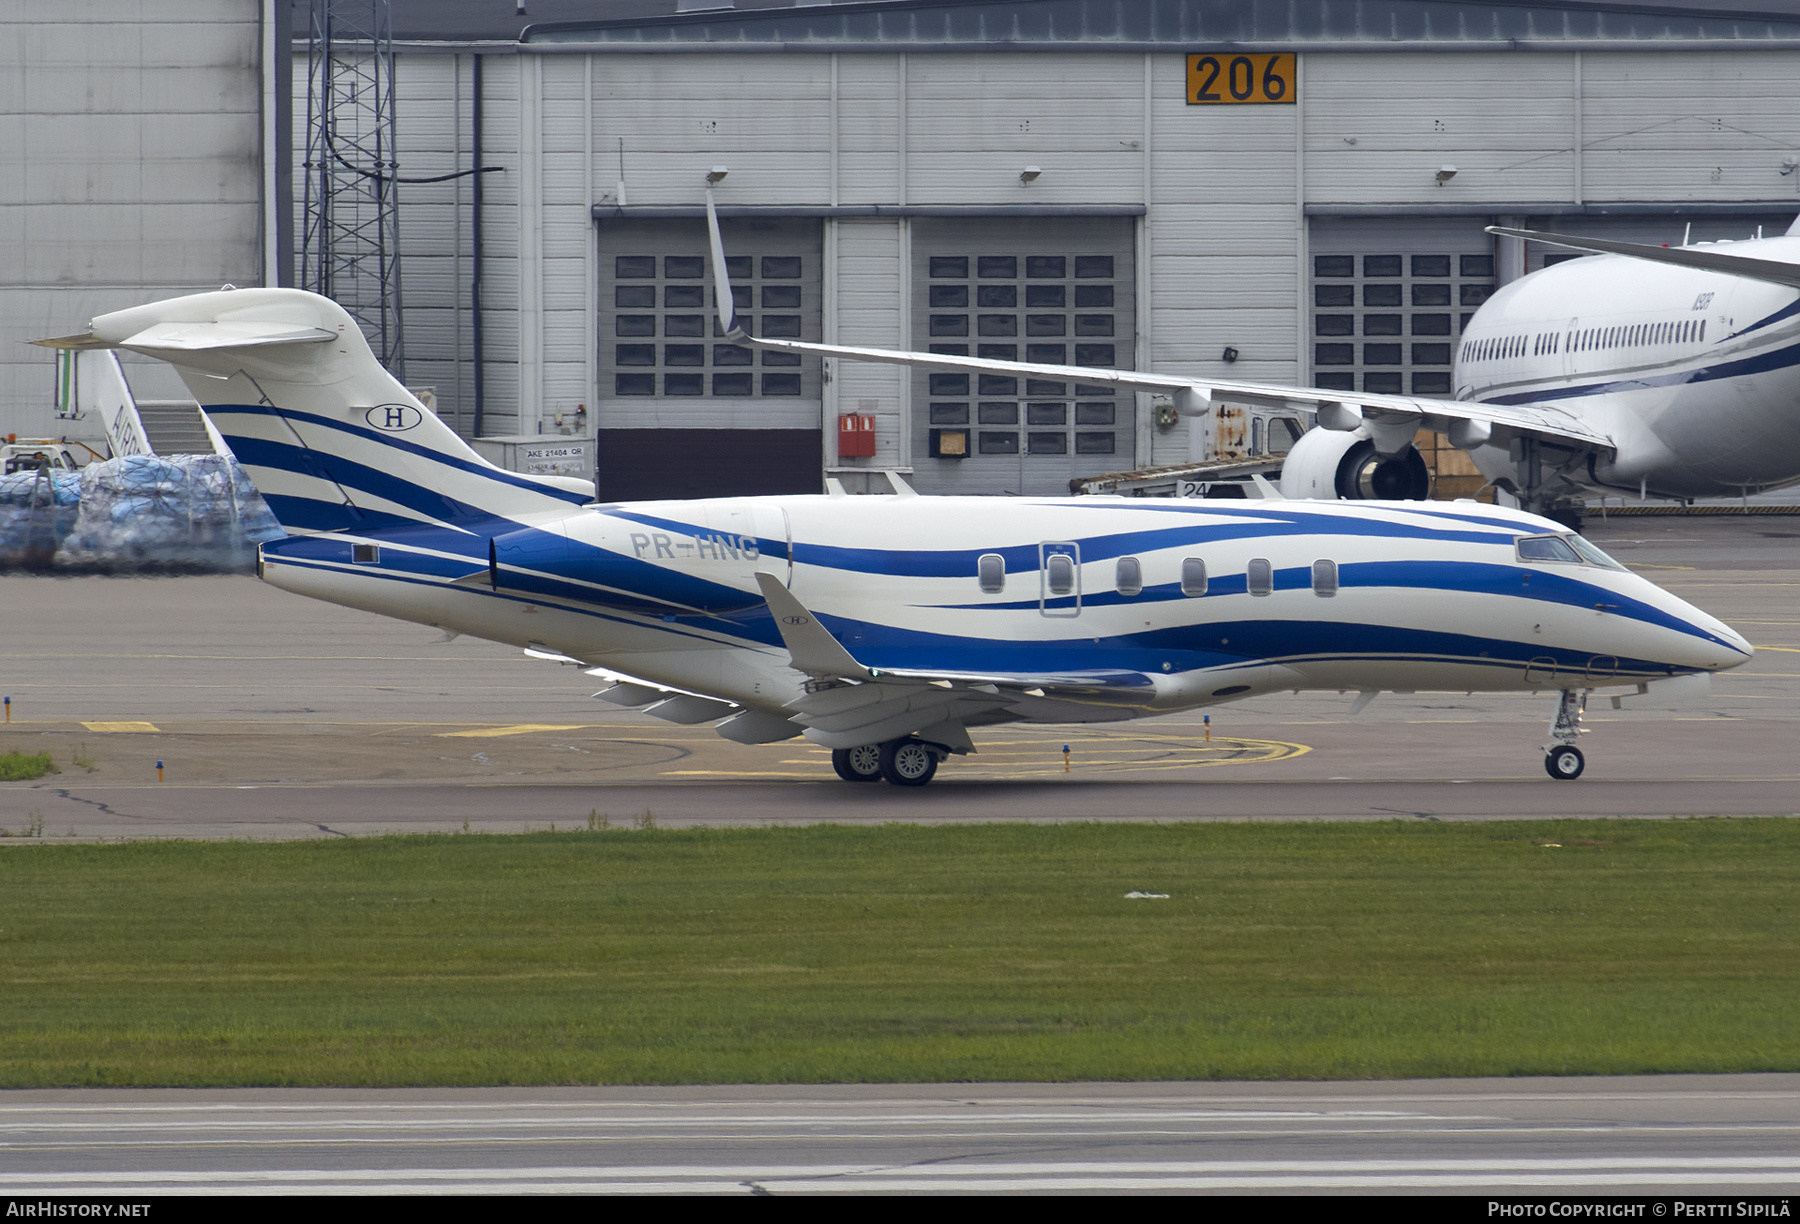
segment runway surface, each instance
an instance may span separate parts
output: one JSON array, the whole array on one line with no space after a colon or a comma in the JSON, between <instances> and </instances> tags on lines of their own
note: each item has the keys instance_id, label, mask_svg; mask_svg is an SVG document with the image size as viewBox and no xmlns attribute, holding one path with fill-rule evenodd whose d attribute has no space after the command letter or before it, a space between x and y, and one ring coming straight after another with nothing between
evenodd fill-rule
<instances>
[{"instance_id":1,"label":"runway surface","mask_svg":"<svg viewBox=\"0 0 1800 1224\"><path fill-rule=\"evenodd\" d=\"M19 1092L0 1097L0 1195L343 1194L690 1193L751 1194L952 1193L1371 1193L1748 1196L1789 1193L1800 1179L1800 1075L1757 1075L1277 1084L916 1085L627 1089L333 1091L329 1090Z\"/></svg>"},{"instance_id":2,"label":"runway surface","mask_svg":"<svg viewBox=\"0 0 1800 1224\"><path fill-rule=\"evenodd\" d=\"M1689 710L1591 709L1587 774L1574 784L1550 781L1541 758L1550 695L1385 694L1354 718L1349 694L1277 695L1134 724L978 729L976 756L951 760L923 793L836 781L825 752L801 740L750 748L591 700L594 680L501 646L299 598L245 578L0 578L0 689L14 700L0 750L51 751L62 772L33 782L0 784L0 833L58 838L343 836L392 831L527 829L654 816L659 823L1026 819L1491 819L1566 816L1792 815L1800 811L1800 611L1800 519L1707 517L1592 521L1588 533L1628 564L1745 631L1760 652L1752 663L1717 678L1711 698Z\"/></svg>"},{"instance_id":3,"label":"runway surface","mask_svg":"<svg viewBox=\"0 0 1800 1224\"><path fill-rule=\"evenodd\" d=\"M61 773L0 786L0 851L49 841L158 837L339 837L391 831L543 829L654 819L657 824L991 820L1493 820L1525 817L1795 815L1800 809L1800 519L1637 519L1589 528L1602 547L1747 633L1760 652L1692 710L1591 710L1587 774L1576 783L1553 783L1540 768L1550 697L1386 694L1353 719L1348 695L1275 696L1127 726L982 730L977 757L951 762L923 792L837 782L823 752L801 741L751 748L591 701L591 679L498 646L296 598L245 578L0 578L0 691L14 700L0 750L51 751ZM368 1091L34 1091L0 1093L0 1197L273 1193L1183 1193L1788 1194L1800 1180L1800 1075L1302 1084L960 1085Z\"/></svg>"}]
</instances>

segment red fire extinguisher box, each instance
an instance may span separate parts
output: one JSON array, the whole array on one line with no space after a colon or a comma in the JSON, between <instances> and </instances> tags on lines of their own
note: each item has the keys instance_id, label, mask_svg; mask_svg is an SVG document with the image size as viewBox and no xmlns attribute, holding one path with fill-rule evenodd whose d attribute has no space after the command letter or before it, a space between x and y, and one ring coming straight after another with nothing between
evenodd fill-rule
<instances>
[{"instance_id":1,"label":"red fire extinguisher box","mask_svg":"<svg viewBox=\"0 0 1800 1224\"><path fill-rule=\"evenodd\" d=\"M838 453L839 458L862 457L873 457L875 453L875 417L869 414L841 414L839 418Z\"/></svg>"}]
</instances>

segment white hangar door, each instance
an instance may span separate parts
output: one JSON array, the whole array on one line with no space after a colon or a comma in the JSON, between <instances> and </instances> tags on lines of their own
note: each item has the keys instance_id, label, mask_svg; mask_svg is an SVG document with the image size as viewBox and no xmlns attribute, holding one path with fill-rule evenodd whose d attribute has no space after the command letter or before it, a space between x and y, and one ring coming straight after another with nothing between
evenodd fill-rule
<instances>
[{"instance_id":1,"label":"white hangar door","mask_svg":"<svg viewBox=\"0 0 1800 1224\"><path fill-rule=\"evenodd\" d=\"M940 353L1078 366L1134 369L1136 286L1132 218L926 218L912 221L912 346ZM1006 376L915 371L912 391L915 483L922 493L1068 495L1072 480L1135 467L1134 397L1107 386Z\"/></svg>"},{"instance_id":2,"label":"white hangar door","mask_svg":"<svg viewBox=\"0 0 1800 1224\"><path fill-rule=\"evenodd\" d=\"M599 400L596 417L598 495L605 501L819 492L823 458L821 376L819 359L731 344L719 335L708 267L706 222L701 218L599 220ZM755 335L820 340L822 226L816 218L725 219L721 225L738 316Z\"/></svg>"},{"instance_id":3,"label":"white hangar door","mask_svg":"<svg viewBox=\"0 0 1800 1224\"><path fill-rule=\"evenodd\" d=\"M1373 218L1313 217L1309 223L1312 384L1321 388L1450 397L1452 360L1464 326L1496 286L1494 240L1483 229L1497 219L1487 216L1449 217L1388 216Z\"/></svg>"}]
</instances>

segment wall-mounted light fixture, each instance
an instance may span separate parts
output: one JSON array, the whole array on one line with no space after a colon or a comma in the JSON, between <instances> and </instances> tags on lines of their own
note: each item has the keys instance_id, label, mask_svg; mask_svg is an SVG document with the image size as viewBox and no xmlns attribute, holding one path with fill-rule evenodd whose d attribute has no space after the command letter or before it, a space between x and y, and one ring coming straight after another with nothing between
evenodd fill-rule
<instances>
[{"instance_id":1,"label":"wall-mounted light fixture","mask_svg":"<svg viewBox=\"0 0 1800 1224\"><path fill-rule=\"evenodd\" d=\"M1239 351L1234 347L1228 346L1223 349L1222 355L1222 359L1226 364L1235 363L1239 356Z\"/></svg>"},{"instance_id":2,"label":"wall-mounted light fixture","mask_svg":"<svg viewBox=\"0 0 1800 1224\"><path fill-rule=\"evenodd\" d=\"M1780 175L1784 177L1795 173L1796 169L1800 169L1800 158L1790 155L1783 158L1781 164Z\"/></svg>"},{"instance_id":3,"label":"wall-mounted light fixture","mask_svg":"<svg viewBox=\"0 0 1800 1224\"><path fill-rule=\"evenodd\" d=\"M725 179L729 172L727 167L721 166L714 166L706 175L706 181L709 186L716 185Z\"/></svg>"},{"instance_id":4,"label":"wall-mounted light fixture","mask_svg":"<svg viewBox=\"0 0 1800 1224\"><path fill-rule=\"evenodd\" d=\"M1041 168L1035 165L1027 165L1020 174L1019 178L1022 185L1028 185L1040 177L1042 172Z\"/></svg>"},{"instance_id":5,"label":"wall-mounted light fixture","mask_svg":"<svg viewBox=\"0 0 1800 1224\"><path fill-rule=\"evenodd\" d=\"M1442 187L1457 175L1458 171L1456 166L1449 164L1444 164L1435 174L1436 186Z\"/></svg>"}]
</instances>

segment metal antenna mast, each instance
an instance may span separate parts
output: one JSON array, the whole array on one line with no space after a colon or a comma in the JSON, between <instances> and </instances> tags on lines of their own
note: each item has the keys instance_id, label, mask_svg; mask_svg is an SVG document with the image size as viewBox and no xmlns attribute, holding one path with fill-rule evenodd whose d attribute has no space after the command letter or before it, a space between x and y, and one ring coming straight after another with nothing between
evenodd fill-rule
<instances>
[{"instance_id":1,"label":"metal antenna mast","mask_svg":"<svg viewBox=\"0 0 1800 1224\"><path fill-rule=\"evenodd\" d=\"M398 379L405 381L399 253L393 59L389 0L310 0L304 212L299 278L302 287L336 300L355 318L382 364Z\"/></svg>"}]
</instances>

